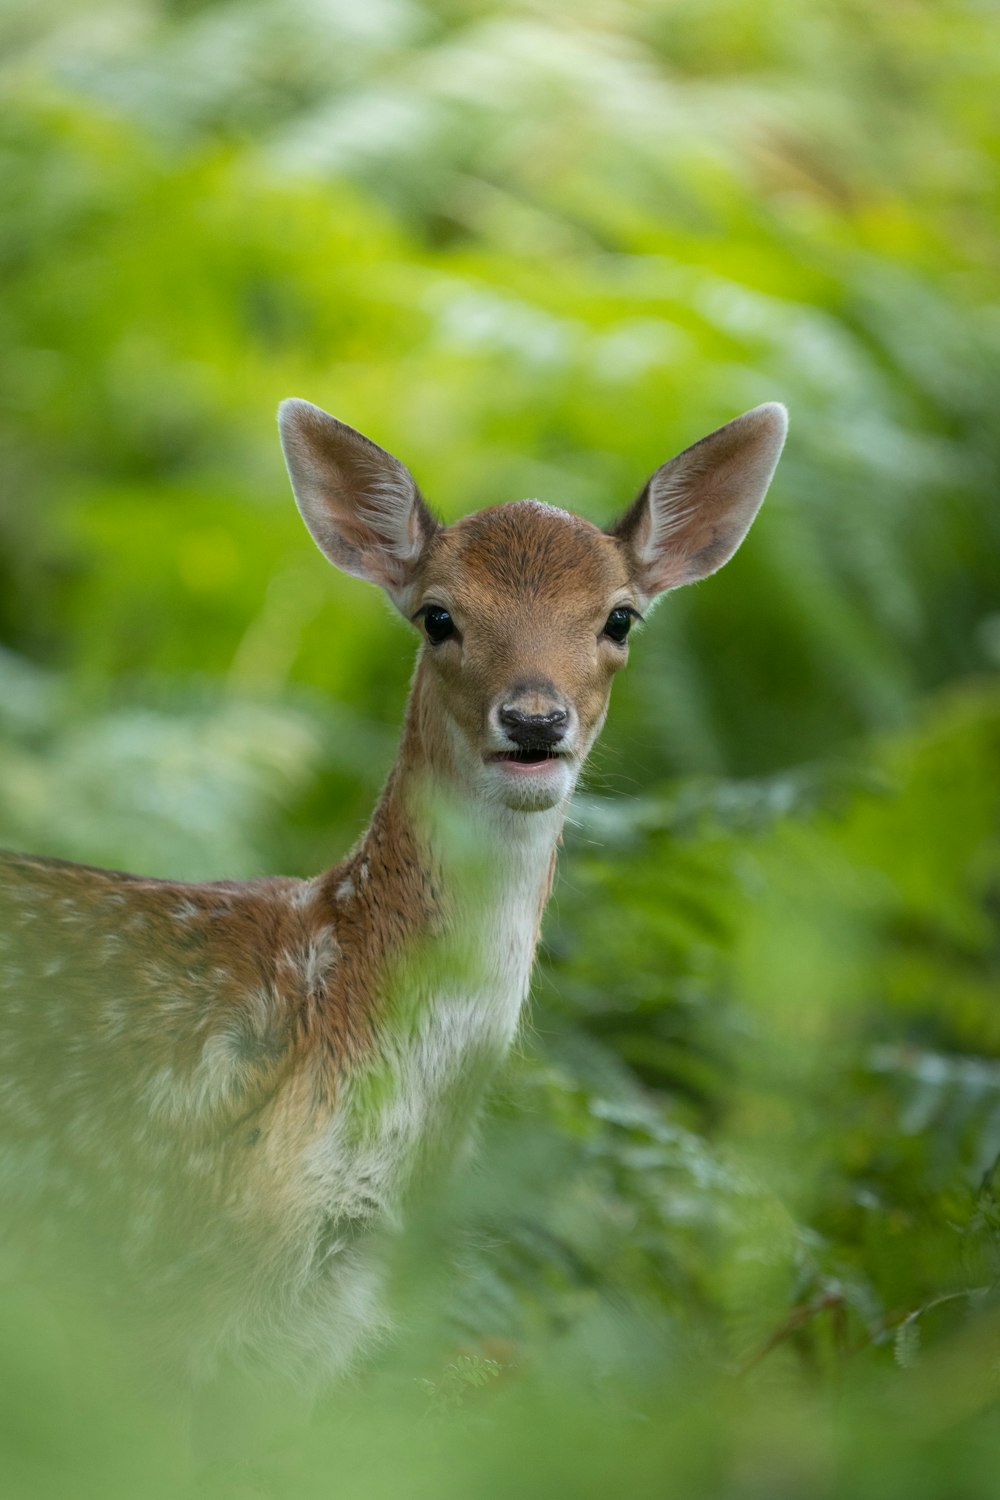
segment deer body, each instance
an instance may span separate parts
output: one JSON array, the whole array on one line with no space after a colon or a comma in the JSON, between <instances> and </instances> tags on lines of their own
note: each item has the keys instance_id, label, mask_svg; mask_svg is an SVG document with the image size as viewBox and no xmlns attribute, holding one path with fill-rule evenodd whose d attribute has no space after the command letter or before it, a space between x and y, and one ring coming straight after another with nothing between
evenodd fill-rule
<instances>
[{"instance_id":1,"label":"deer body","mask_svg":"<svg viewBox=\"0 0 1000 1500\"><path fill-rule=\"evenodd\" d=\"M300 401L284 405L283 436L296 499L319 547L341 568L378 583L426 636L410 696L399 757L362 841L347 858L316 878L184 885L18 855L0 855L0 1210L14 1211L57 1248L85 1222L112 1259L115 1296L155 1316L166 1346L189 1366L208 1366L220 1351L239 1351L306 1368L342 1369L385 1323L379 1296L382 1240L399 1223L409 1192L460 1147L478 1100L518 1029L568 797L605 715L612 676L625 661L628 620L665 588L715 569L735 550L763 497L785 434L782 408L759 407L663 467L612 533L533 501L497 507L445 528L433 521L403 465L318 409Z\"/></svg>"}]
</instances>

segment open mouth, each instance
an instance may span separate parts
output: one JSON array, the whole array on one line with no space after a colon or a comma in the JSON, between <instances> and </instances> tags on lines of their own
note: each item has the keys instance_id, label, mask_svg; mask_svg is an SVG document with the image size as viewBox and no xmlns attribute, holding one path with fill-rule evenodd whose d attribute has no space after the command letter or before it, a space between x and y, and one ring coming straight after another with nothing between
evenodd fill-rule
<instances>
[{"instance_id":1,"label":"open mouth","mask_svg":"<svg viewBox=\"0 0 1000 1500\"><path fill-rule=\"evenodd\" d=\"M550 747L540 746L521 746L509 752L501 752L492 757L496 761L512 764L532 766L559 759L560 755L558 751Z\"/></svg>"}]
</instances>

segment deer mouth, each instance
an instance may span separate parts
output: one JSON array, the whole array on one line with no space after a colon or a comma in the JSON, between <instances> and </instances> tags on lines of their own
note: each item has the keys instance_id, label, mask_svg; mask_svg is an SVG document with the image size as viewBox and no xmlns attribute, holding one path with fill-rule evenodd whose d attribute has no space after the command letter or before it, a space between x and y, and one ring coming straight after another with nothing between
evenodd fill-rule
<instances>
[{"instance_id":1,"label":"deer mouth","mask_svg":"<svg viewBox=\"0 0 1000 1500\"><path fill-rule=\"evenodd\" d=\"M511 808L527 811L536 811L553 807L568 795L573 779L573 757L570 749L531 741L486 756L486 764L490 769L488 774L496 795Z\"/></svg>"},{"instance_id":2,"label":"deer mouth","mask_svg":"<svg viewBox=\"0 0 1000 1500\"><path fill-rule=\"evenodd\" d=\"M493 756L493 760L505 764L521 766L538 766L561 758L560 752L551 746L535 745L519 746L513 750L501 752Z\"/></svg>"}]
</instances>

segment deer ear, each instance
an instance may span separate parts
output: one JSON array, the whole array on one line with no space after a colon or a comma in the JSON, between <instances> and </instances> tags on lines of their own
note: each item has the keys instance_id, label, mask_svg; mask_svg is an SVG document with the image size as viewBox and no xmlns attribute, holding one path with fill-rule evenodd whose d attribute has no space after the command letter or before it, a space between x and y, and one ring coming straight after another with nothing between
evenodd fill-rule
<instances>
[{"instance_id":1,"label":"deer ear","mask_svg":"<svg viewBox=\"0 0 1000 1500\"><path fill-rule=\"evenodd\" d=\"M637 589L648 599L676 586L699 580L720 568L736 552L762 503L782 450L787 429L787 413L783 405L772 402L755 408L723 426L657 469L633 505L608 532L622 543L628 555Z\"/></svg>"},{"instance_id":2,"label":"deer ear","mask_svg":"<svg viewBox=\"0 0 1000 1500\"><path fill-rule=\"evenodd\" d=\"M405 614L408 588L413 580L417 562L439 526L423 501L412 475L397 459L353 429L305 400L288 398L279 406L279 431L296 503L314 540L326 557L339 569L382 586Z\"/></svg>"}]
</instances>

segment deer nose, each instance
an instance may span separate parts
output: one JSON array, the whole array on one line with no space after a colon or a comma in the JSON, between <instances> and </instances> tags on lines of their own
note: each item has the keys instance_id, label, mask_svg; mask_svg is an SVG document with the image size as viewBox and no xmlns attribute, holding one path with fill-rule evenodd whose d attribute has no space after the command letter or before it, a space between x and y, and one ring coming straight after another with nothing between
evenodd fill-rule
<instances>
[{"instance_id":1,"label":"deer nose","mask_svg":"<svg viewBox=\"0 0 1000 1500\"><path fill-rule=\"evenodd\" d=\"M519 746L536 745L553 746L565 736L569 720L568 710L558 708L545 713L528 714L513 705L502 705L498 713L499 722L511 740Z\"/></svg>"}]
</instances>

